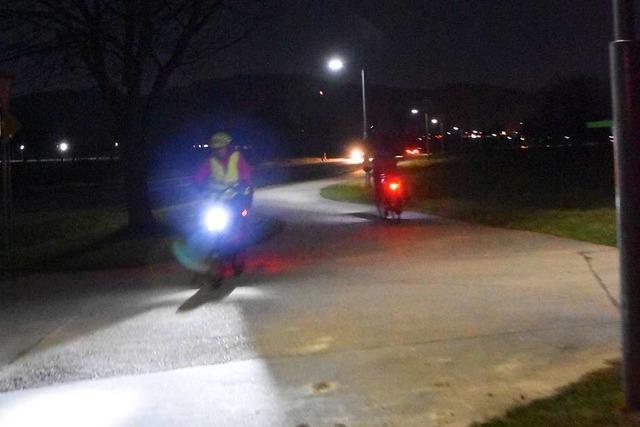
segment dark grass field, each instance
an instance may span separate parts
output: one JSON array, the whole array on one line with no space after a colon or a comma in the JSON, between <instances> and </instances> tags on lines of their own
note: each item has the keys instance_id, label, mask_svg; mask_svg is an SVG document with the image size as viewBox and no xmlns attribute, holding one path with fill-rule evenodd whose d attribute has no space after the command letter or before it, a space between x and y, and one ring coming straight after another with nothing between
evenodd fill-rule
<instances>
[{"instance_id":1,"label":"dark grass field","mask_svg":"<svg viewBox=\"0 0 640 427\"><path fill-rule=\"evenodd\" d=\"M172 260L171 243L180 236L183 214L193 209L194 191L190 188L188 175L176 176L176 171L150 181L150 190L155 216L159 224L154 233L143 236L132 235L126 231L127 219L124 188L118 164L108 161L53 162L31 163L14 168L14 185L13 204L14 208L12 250L7 253L0 247L0 274L10 275L41 271L91 270L151 265ZM304 161L260 165L254 169L256 187L338 175L354 170L354 166L338 162L320 162L315 159ZM278 226L256 215L256 226L262 234L270 232Z\"/></svg>"},{"instance_id":2,"label":"dark grass field","mask_svg":"<svg viewBox=\"0 0 640 427\"><path fill-rule=\"evenodd\" d=\"M419 159L401 162L401 169L413 188L408 208L420 210L451 218L497 226L541 232L608 245L615 245L616 235L615 220L613 154L611 146L589 146L582 147L542 148L522 150L471 150L466 153L444 159ZM372 196L360 179L324 189L322 194L329 198L372 203Z\"/></svg>"}]
</instances>

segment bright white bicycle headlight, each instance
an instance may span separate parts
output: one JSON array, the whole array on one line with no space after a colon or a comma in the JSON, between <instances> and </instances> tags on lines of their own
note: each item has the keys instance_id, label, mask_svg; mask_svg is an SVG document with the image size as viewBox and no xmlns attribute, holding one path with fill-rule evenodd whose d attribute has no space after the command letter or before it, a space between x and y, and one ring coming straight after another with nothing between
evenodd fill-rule
<instances>
[{"instance_id":1,"label":"bright white bicycle headlight","mask_svg":"<svg viewBox=\"0 0 640 427\"><path fill-rule=\"evenodd\" d=\"M228 227L231 217L229 210L221 206L216 206L208 208L205 212L204 219L204 224L207 230L211 232L220 232L224 230Z\"/></svg>"}]
</instances>

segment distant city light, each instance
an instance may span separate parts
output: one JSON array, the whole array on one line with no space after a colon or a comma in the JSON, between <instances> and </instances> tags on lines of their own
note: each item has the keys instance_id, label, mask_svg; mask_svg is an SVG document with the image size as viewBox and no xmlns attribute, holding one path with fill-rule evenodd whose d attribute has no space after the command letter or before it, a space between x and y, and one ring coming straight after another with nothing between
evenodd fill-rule
<instances>
[{"instance_id":1,"label":"distant city light","mask_svg":"<svg viewBox=\"0 0 640 427\"><path fill-rule=\"evenodd\" d=\"M58 146L59 150L62 152L66 152L69 148L69 144L66 142L61 142Z\"/></svg>"},{"instance_id":2,"label":"distant city light","mask_svg":"<svg viewBox=\"0 0 640 427\"><path fill-rule=\"evenodd\" d=\"M565 140L566 138L567 140L571 138L569 136L565 136Z\"/></svg>"},{"instance_id":3,"label":"distant city light","mask_svg":"<svg viewBox=\"0 0 640 427\"><path fill-rule=\"evenodd\" d=\"M342 60L338 58L333 58L329 60L328 64L328 68L332 71L334 72L339 71L344 68L344 64Z\"/></svg>"},{"instance_id":4,"label":"distant city light","mask_svg":"<svg viewBox=\"0 0 640 427\"><path fill-rule=\"evenodd\" d=\"M119 146L119 143L117 142L115 142L114 146L117 147Z\"/></svg>"},{"instance_id":5,"label":"distant city light","mask_svg":"<svg viewBox=\"0 0 640 427\"><path fill-rule=\"evenodd\" d=\"M505 136L507 135L507 132L503 130L503 131L500 132L500 135Z\"/></svg>"},{"instance_id":6,"label":"distant city light","mask_svg":"<svg viewBox=\"0 0 640 427\"><path fill-rule=\"evenodd\" d=\"M525 138L523 137L520 138L521 141L525 141Z\"/></svg>"},{"instance_id":7,"label":"distant city light","mask_svg":"<svg viewBox=\"0 0 640 427\"><path fill-rule=\"evenodd\" d=\"M446 131L447 135L451 135L451 132L447 132Z\"/></svg>"},{"instance_id":8,"label":"distant city light","mask_svg":"<svg viewBox=\"0 0 640 427\"><path fill-rule=\"evenodd\" d=\"M497 134L493 133L492 134L493 137L497 137Z\"/></svg>"},{"instance_id":9,"label":"distant city light","mask_svg":"<svg viewBox=\"0 0 640 427\"><path fill-rule=\"evenodd\" d=\"M20 148L19 146L20 151L24 151L25 147L24 145L20 145Z\"/></svg>"},{"instance_id":10,"label":"distant city light","mask_svg":"<svg viewBox=\"0 0 640 427\"><path fill-rule=\"evenodd\" d=\"M431 121L432 124L436 124L438 123L438 119L437 118L433 118Z\"/></svg>"},{"instance_id":11,"label":"distant city light","mask_svg":"<svg viewBox=\"0 0 640 427\"><path fill-rule=\"evenodd\" d=\"M458 131L459 129L459 127L455 126L453 128L454 131Z\"/></svg>"},{"instance_id":12,"label":"distant city light","mask_svg":"<svg viewBox=\"0 0 640 427\"><path fill-rule=\"evenodd\" d=\"M324 96L324 91L320 90L319 93L319 95Z\"/></svg>"},{"instance_id":13,"label":"distant city light","mask_svg":"<svg viewBox=\"0 0 640 427\"><path fill-rule=\"evenodd\" d=\"M209 145L208 144L204 144L203 147L205 148L209 148Z\"/></svg>"},{"instance_id":14,"label":"distant city light","mask_svg":"<svg viewBox=\"0 0 640 427\"><path fill-rule=\"evenodd\" d=\"M413 115L417 115L419 112L419 110L414 108L414 109L411 110L411 112Z\"/></svg>"}]
</instances>

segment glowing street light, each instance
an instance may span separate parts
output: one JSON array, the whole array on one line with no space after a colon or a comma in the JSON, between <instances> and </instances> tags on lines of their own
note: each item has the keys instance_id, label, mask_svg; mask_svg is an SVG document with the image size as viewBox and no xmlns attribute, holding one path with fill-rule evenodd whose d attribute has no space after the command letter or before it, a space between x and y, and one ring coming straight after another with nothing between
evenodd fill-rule
<instances>
[{"instance_id":1,"label":"glowing street light","mask_svg":"<svg viewBox=\"0 0 640 427\"><path fill-rule=\"evenodd\" d=\"M432 120L431 118L431 123L434 124L438 124L438 122L437 118L433 118Z\"/></svg>"},{"instance_id":2,"label":"glowing street light","mask_svg":"<svg viewBox=\"0 0 640 427\"><path fill-rule=\"evenodd\" d=\"M342 70L344 67L344 62L339 58L335 57L331 59L330 59L327 64L330 71L335 72Z\"/></svg>"},{"instance_id":3,"label":"glowing street light","mask_svg":"<svg viewBox=\"0 0 640 427\"><path fill-rule=\"evenodd\" d=\"M64 153L69 150L69 145L68 143L63 141L58 146L59 151L63 153Z\"/></svg>"},{"instance_id":4,"label":"glowing street light","mask_svg":"<svg viewBox=\"0 0 640 427\"><path fill-rule=\"evenodd\" d=\"M419 110L414 108L415 109L411 109L411 114L416 115L419 113Z\"/></svg>"},{"instance_id":5,"label":"glowing street light","mask_svg":"<svg viewBox=\"0 0 640 427\"><path fill-rule=\"evenodd\" d=\"M20 151L24 151L25 147L24 145L20 145L19 147Z\"/></svg>"},{"instance_id":6,"label":"glowing street light","mask_svg":"<svg viewBox=\"0 0 640 427\"><path fill-rule=\"evenodd\" d=\"M368 131L366 109L365 79L365 73L364 68L361 68L362 97L363 123L363 140L366 140L368 136ZM344 68L344 64L343 60L337 57L333 57L327 62L327 66L331 72L335 73L340 71Z\"/></svg>"}]
</instances>

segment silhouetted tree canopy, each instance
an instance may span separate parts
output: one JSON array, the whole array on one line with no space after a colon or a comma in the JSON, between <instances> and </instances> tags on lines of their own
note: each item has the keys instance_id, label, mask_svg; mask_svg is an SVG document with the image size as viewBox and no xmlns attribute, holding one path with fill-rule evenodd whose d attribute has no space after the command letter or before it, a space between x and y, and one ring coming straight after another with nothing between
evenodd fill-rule
<instances>
[{"instance_id":1,"label":"silhouetted tree canopy","mask_svg":"<svg viewBox=\"0 0 640 427\"><path fill-rule=\"evenodd\" d=\"M246 37L265 17L265 1L259 0L13 0L0 7L0 66L14 71L21 80L65 83L70 84L95 83L115 119L117 136L121 144L126 173L126 184L130 227L137 230L148 228L153 222L145 178L145 170L148 147L146 122L153 107L159 104L165 90L178 70L188 71L193 68L213 67L215 55Z\"/></svg>"}]
</instances>

